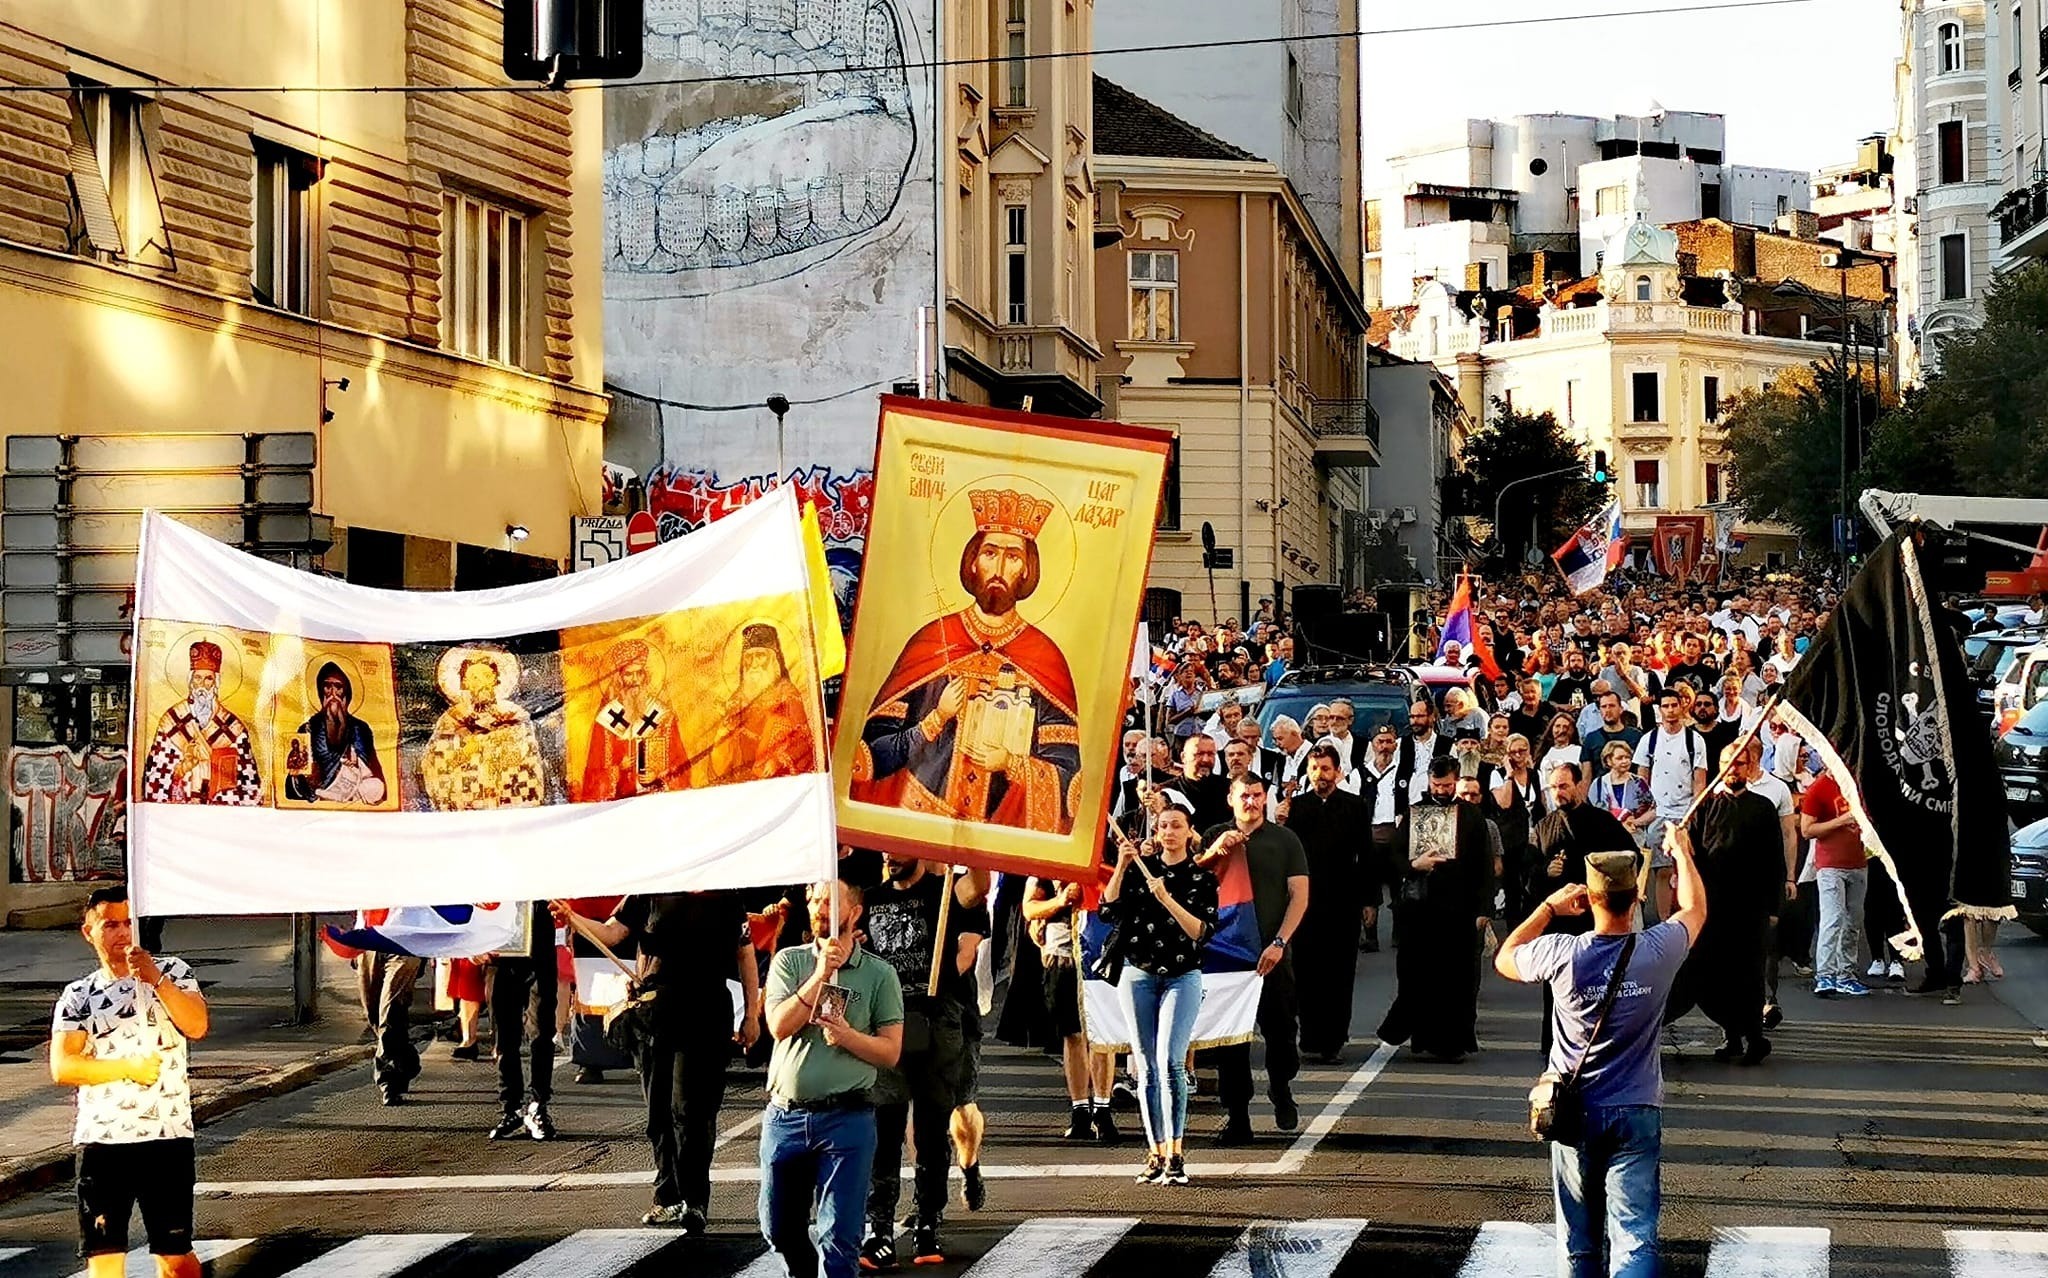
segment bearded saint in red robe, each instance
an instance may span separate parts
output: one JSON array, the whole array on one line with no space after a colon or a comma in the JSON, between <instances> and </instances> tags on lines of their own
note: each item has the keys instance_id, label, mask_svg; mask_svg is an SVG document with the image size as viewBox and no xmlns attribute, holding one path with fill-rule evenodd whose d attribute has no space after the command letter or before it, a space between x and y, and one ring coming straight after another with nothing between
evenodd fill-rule
<instances>
[{"instance_id":1,"label":"bearded saint in red robe","mask_svg":"<svg viewBox=\"0 0 2048 1278\"><path fill-rule=\"evenodd\" d=\"M1019 616L1016 605L1034 592L1041 578L1037 538L1053 505L1030 495L1007 490L969 492L977 529L963 550L958 577L975 602L927 623L909 640L873 703L857 750L849 793L850 800L964 820L1060 834L1070 833L1078 800L1080 762L1075 689L1068 665L1053 640Z\"/></svg>"}]
</instances>

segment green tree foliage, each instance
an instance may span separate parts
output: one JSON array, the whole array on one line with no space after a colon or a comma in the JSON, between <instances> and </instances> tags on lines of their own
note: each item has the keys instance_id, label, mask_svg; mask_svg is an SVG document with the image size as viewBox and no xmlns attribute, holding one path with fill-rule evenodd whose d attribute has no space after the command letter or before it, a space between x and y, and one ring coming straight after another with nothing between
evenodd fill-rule
<instances>
[{"instance_id":1,"label":"green tree foliage","mask_svg":"<svg viewBox=\"0 0 2048 1278\"><path fill-rule=\"evenodd\" d=\"M1874 390L1867 376L1843 378L1839 356L1805 370L1780 375L1769 390L1737 395L1724 415L1730 494L1740 501L1747 517L1783 523L1798 532L1809 550L1825 554L1833 544L1833 517L1841 508L1844 436L1865 431L1878 410ZM1845 380L1850 387L1850 430L1845 433L1842 396ZM1861 490L1854 474L1850 476L1852 494Z\"/></svg>"},{"instance_id":2,"label":"green tree foliage","mask_svg":"<svg viewBox=\"0 0 2048 1278\"><path fill-rule=\"evenodd\" d=\"M1591 482L1587 454L1549 412L1534 414L1517 412L1497 398L1490 423L1470 437L1464 450L1471 512L1491 522L1503 488L1515 480L1570 468L1580 471L1513 486L1500 507L1501 527L1494 530L1493 568L1523 562L1530 548L1531 513L1535 514L1536 552L1548 555L1610 499L1607 487Z\"/></svg>"},{"instance_id":3,"label":"green tree foliage","mask_svg":"<svg viewBox=\"0 0 2048 1278\"><path fill-rule=\"evenodd\" d=\"M1991 496L2048 497L2048 267L2038 262L1995 280L1986 297L1986 320L1980 328L1939 342L1940 371L1878 424L1863 472L1867 485L1903 491Z\"/></svg>"}]
</instances>

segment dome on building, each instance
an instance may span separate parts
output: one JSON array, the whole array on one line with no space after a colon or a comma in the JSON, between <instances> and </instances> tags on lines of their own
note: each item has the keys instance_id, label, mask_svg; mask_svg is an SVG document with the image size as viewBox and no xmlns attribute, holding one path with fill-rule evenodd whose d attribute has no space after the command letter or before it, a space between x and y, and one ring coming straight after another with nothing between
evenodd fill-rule
<instances>
[{"instance_id":1,"label":"dome on building","mask_svg":"<svg viewBox=\"0 0 2048 1278\"><path fill-rule=\"evenodd\" d=\"M1648 266L1678 267L1679 240L1675 232L1651 225L1639 209L1635 220L1612 242L1605 260L1616 268Z\"/></svg>"}]
</instances>

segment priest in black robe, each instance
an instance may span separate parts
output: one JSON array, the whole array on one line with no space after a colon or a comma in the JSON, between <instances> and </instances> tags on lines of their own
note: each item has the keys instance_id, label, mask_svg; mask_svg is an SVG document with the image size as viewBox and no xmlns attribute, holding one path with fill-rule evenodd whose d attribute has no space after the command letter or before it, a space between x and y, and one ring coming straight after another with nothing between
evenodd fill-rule
<instances>
[{"instance_id":1,"label":"priest in black robe","mask_svg":"<svg viewBox=\"0 0 2048 1278\"><path fill-rule=\"evenodd\" d=\"M1753 766L1735 758L1739 747L1730 746L1721 761L1726 774L1723 786L1710 792L1676 836L1687 840L1698 862L1710 905L1708 921L1679 972L1664 1018L1668 1025L1696 1006L1724 1031L1725 1041L1714 1053L1716 1059L1756 1065L1772 1050L1761 1025L1766 991L1766 935L1770 920L1787 898L1783 834L1775 803L1747 788Z\"/></svg>"},{"instance_id":2,"label":"priest in black robe","mask_svg":"<svg viewBox=\"0 0 2048 1278\"><path fill-rule=\"evenodd\" d=\"M1443 757L1431 762L1428 795L1410 807L1394 837L1396 966L1397 994L1378 1031L1378 1038L1393 1044L1408 1043L1416 1052L1454 1063L1476 1050L1477 985L1472 976L1479 961L1483 929L1489 924L1495 890L1492 844L1484 817L1476 807L1454 801L1460 766L1455 758Z\"/></svg>"},{"instance_id":3,"label":"priest in black robe","mask_svg":"<svg viewBox=\"0 0 2048 1278\"><path fill-rule=\"evenodd\" d=\"M1322 1065L1336 1062L1349 1039L1358 949L1367 877L1374 874L1371 814L1360 797L1338 787L1349 765L1327 741L1311 748L1306 765L1309 788L1282 803L1283 824L1300 838L1308 857L1310 885L1309 905L1294 942L1301 1050Z\"/></svg>"}]
</instances>

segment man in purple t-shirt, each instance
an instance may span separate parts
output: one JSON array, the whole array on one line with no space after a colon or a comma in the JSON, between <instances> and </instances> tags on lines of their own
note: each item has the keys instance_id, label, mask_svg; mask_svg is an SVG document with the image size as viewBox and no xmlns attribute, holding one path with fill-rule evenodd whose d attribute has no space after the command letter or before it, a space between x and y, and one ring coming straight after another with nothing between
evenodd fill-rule
<instances>
[{"instance_id":1,"label":"man in purple t-shirt","mask_svg":"<svg viewBox=\"0 0 2048 1278\"><path fill-rule=\"evenodd\" d=\"M1508 980L1549 983L1554 1003L1550 1069L1568 1077L1576 1069L1585 1111L1584 1140L1576 1147L1553 1142L1551 1152L1559 1237L1570 1278L1655 1278L1660 1184L1662 1079L1659 1051L1662 1017L1677 974L1706 920L1706 897L1689 844L1676 829L1666 840L1676 866L1677 911L1672 918L1637 935L1622 982L1597 1040L1589 1045L1599 1009L1631 933L1640 892L1640 860L1634 852L1589 853L1586 885L1571 884L1553 893L1502 943L1494 965ZM1542 934L1553 919L1591 911L1595 929L1586 935Z\"/></svg>"}]
</instances>

